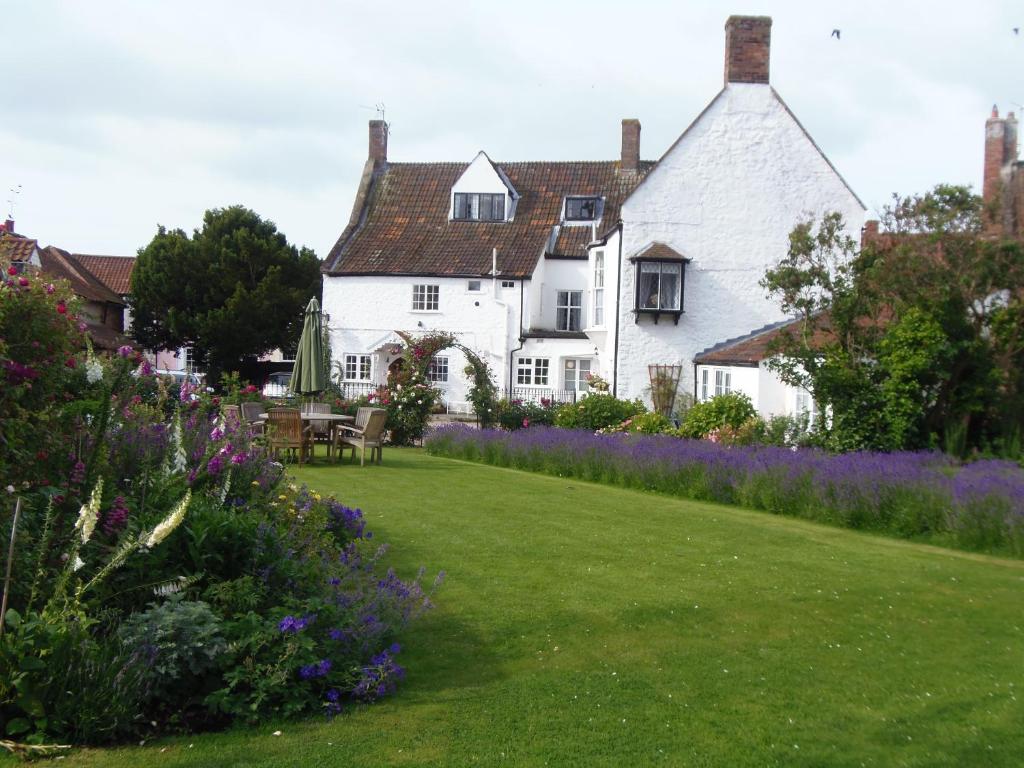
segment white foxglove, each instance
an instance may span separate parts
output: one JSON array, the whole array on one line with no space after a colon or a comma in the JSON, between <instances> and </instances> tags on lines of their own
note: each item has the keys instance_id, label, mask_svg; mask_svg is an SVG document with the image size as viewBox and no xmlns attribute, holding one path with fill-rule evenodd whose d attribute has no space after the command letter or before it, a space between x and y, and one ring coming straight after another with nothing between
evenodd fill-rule
<instances>
[{"instance_id":1,"label":"white foxglove","mask_svg":"<svg viewBox=\"0 0 1024 768\"><path fill-rule=\"evenodd\" d=\"M88 502L82 505L75 526L75 530L80 532L82 545L87 543L95 529L98 519L102 495L103 477L98 479Z\"/></svg>"},{"instance_id":2,"label":"white foxglove","mask_svg":"<svg viewBox=\"0 0 1024 768\"><path fill-rule=\"evenodd\" d=\"M170 535L180 524L183 520L191 497L191 491L189 490L178 504L167 517L154 528L144 543L144 546L151 549L157 545Z\"/></svg>"}]
</instances>

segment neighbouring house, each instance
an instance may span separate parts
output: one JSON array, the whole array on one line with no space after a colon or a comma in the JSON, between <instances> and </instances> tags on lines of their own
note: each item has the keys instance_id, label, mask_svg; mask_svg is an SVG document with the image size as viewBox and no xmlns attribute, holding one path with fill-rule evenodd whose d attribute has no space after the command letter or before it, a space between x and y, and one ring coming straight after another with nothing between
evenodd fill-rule
<instances>
[{"instance_id":1,"label":"neighbouring house","mask_svg":"<svg viewBox=\"0 0 1024 768\"><path fill-rule=\"evenodd\" d=\"M0 265L5 270L10 267L68 281L72 290L81 301L81 317L95 349L109 352L133 343L126 335L127 291L134 258L76 255L54 245L39 247L38 241L18 235L14 230L14 222L8 219L0 232Z\"/></svg>"},{"instance_id":2,"label":"neighbouring house","mask_svg":"<svg viewBox=\"0 0 1024 768\"><path fill-rule=\"evenodd\" d=\"M834 210L843 212L853 236L860 232L865 208L769 83L771 19L733 16L725 24L725 86L658 162L640 160L640 121L623 119L620 159L600 162L495 162L482 151L469 163L396 163L388 160L388 126L381 120L370 121L369 153L349 222L323 265L323 307L330 317L332 352L350 392L366 391L385 382L390 368L399 363L403 341L396 332L449 331L491 363L501 387L513 398L568 400L588 392L587 374L600 374L618 397L651 399L651 370L670 370L686 392L694 380L694 356L723 341L785 319L758 284L764 273L786 253L790 231L801 218ZM467 383L462 354L451 349L436 356L429 373L450 404L465 403Z\"/></svg>"},{"instance_id":3,"label":"neighbouring house","mask_svg":"<svg viewBox=\"0 0 1024 768\"><path fill-rule=\"evenodd\" d=\"M1000 119L997 106L993 106L991 115L986 122L982 198L993 207L992 234L1017 239L1024 237L1024 164L1018 158L1018 122L1014 113L1010 112Z\"/></svg>"}]
</instances>

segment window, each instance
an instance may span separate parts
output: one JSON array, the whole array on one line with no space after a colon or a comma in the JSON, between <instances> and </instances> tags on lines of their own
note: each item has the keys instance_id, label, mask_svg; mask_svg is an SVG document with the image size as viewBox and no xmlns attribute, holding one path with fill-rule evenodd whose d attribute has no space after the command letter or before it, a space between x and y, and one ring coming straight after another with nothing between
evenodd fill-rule
<instances>
[{"instance_id":1,"label":"window","mask_svg":"<svg viewBox=\"0 0 1024 768\"><path fill-rule=\"evenodd\" d=\"M439 307L439 285L413 285L413 296L412 307L413 311L437 311Z\"/></svg>"},{"instance_id":2,"label":"window","mask_svg":"<svg viewBox=\"0 0 1024 768\"><path fill-rule=\"evenodd\" d=\"M453 219L460 220L505 221L505 194L461 193L454 193Z\"/></svg>"},{"instance_id":3,"label":"window","mask_svg":"<svg viewBox=\"0 0 1024 768\"><path fill-rule=\"evenodd\" d=\"M524 385L545 386L548 384L549 364L549 359L545 358L528 358L520 357L517 361L517 384Z\"/></svg>"},{"instance_id":4,"label":"window","mask_svg":"<svg viewBox=\"0 0 1024 768\"><path fill-rule=\"evenodd\" d=\"M444 383L448 381L448 358L445 356L435 356L429 363L427 371L427 377L429 381L437 383Z\"/></svg>"},{"instance_id":5,"label":"window","mask_svg":"<svg viewBox=\"0 0 1024 768\"><path fill-rule=\"evenodd\" d=\"M714 394L717 396L731 393L731 372L726 370L716 369L715 372L715 385Z\"/></svg>"},{"instance_id":6,"label":"window","mask_svg":"<svg viewBox=\"0 0 1024 768\"><path fill-rule=\"evenodd\" d=\"M581 330L582 302L582 291L558 291L556 303L556 330L563 331L577 331Z\"/></svg>"},{"instance_id":7,"label":"window","mask_svg":"<svg viewBox=\"0 0 1024 768\"><path fill-rule=\"evenodd\" d=\"M369 381L371 378L371 356L367 354L344 354L344 378L348 381Z\"/></svg>"},{"instance_id":8,"label":"window","mask_svg":"<svg viewBox=\"0 0 1024 768\"><path fill-rule=\"evenodd\" d=\"M14 272L9 274L19 275L25 273L29 262L14 260L10 264L10 269L14 269Z\"/></svg>"},{"instance_id":9,"label":"window","mask_svg":"<svg viewBox=\"0 0 1024 768\"><path fill-rule=\"evenodd\" d=\"M596 197L567 197L565 207L565 221L592 221L599 218L600 198Z\"/></svg>"},{"instance_id":10,"label":"window","mask_svg":"<svg viewBox=\"0 0 1024 768\"><path fill-rule=\"evenodd\" d=\"M591 372L591 359L566 359L564 362L564 386L566 390L574 390L578 392L585 392L589 391L588 377Z\"/></svg>"},{"instance_id":11,"label":"window","mask_svg":"<svg viewBox=\"0 0 1024 768\"><path fill-rule=\"evenodd\" d=\"M818 408L816 403L810 393L805 389L797 389L796 396L796 416L806 415L808 427L813 426L817 419L818 413Z\"/></svg>"},{"instance_id":12,"label":"window","mask_svg":"<svg viewBox=\"0 0 1024 768\"><path fill-rule=\"evenodd\" d=\"M515 281L509 280L501 280L501 288L515 288Z\"/></svg>"},{"instance_id":13,"label":"window","mask_svg":"<svg viewBox=\"0 0 1024 768\"><path fill-rule=\"evenodd\" d=\"M639 261L637 308L641 310L658 311L681 311L682 265L678 262L647 262Z\"/></svg>"},{"instance_id":14,"label":"window","mask_svg":"<svg viewBox=\"0 0 1024 768\"><path fill-rule=\"evenodd\" d=\"M472 292L481 292L481 280L468 280L467 283L467 291Z\"/></svg>"},{"instance_id":15,"label":"window","mask_svg":"<svg viewBox=\"0 0 1024 768\"><path fill-rule=\"evenodd\" d=\"M731 393L731 371L724 369L717 369L711 370L707 368L703 368L701 372L700 387L700 401L707 401L712 396L727 394ZM713 375L713 387L711 383Z\"/></svg>"},{"instance_id":16,"label":"window","mask_svg":"<svg viewBox=\"0 0 1024 768\"><path fill-rule=\"evenodd\" d=\"M593 313L593 326L604 326L604 251L595 251L594 260L593 287L592 297Z\"/></svg>"}]
</instances>

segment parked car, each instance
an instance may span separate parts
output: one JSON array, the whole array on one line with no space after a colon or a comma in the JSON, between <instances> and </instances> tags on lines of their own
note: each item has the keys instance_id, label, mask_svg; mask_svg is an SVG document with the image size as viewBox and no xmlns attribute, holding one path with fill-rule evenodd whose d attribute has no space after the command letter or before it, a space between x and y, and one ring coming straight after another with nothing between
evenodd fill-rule
<instances>
[{"instance_id":1,"label":"parked car","mask_svg":"<svg viewBox=\"0 0 1024 768\"><path fill-rule=\"evenodd\" d=\"M263 397L286 397L290 395L289 386L292 373L287 371L283 372L276 372L269 375L263 387L262 391Z\"/></svg>"},{"instance_id":2,"label":"parked car","mask_svg":"<svg viewBox=\"0 0 1024 768\"><path fill-rule=\"evenodd\" d=\"M195 391L202 390L208 392L213 392L213 388L204 386L204 378L197 374L180 370L170 370L158 369L154 371L156 376L169 378L175 387L179 389L186 379L194 390L191 399L199 399Z\"/></svg>"}]
</instances>

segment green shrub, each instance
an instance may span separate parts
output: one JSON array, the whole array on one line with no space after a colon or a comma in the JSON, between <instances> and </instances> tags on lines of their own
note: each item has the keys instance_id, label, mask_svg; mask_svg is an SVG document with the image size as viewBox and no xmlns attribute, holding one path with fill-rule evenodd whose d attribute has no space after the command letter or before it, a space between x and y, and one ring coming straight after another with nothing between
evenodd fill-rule
<instances>
[{"instance_id":1,"label":"green shrub","mask_svg":"<svg viewBox=\"0 0 1024 768\"><path fill-rule=\"evenodd\" d=\"M629 401L617 399L612 394L592 393L575 403L567 403L558 408L554 421L555 426L566 428L583 429L595 431L619 424L631 417L645 412L646 408L639 399Z\"/></svg>"},{"instance_id":2,"label":"green shrub","mask_svg":"<svg viewBox=\"0 0 1024 768\"><path fill-rule=\"evenodd\" d=\"M689 410L679 430L680 436L693 439L703 439L714 431L724 428L738 430L749 420L757 416L749 395L739 392L713 396L710 400L694 404Z\"/></svg>"},{"instance_id":3,"label":"green shrub","mask_svg":"<svg viewBox=\"0 0 1024 768\"><path fill-rule=\"evenodd\" d=\"M227 649L220 620L205 602L183 600L181 594L173 595L163 603L155 603L146 611L132 615L120 625L119 638L131 652L152 654L153 661L147 675L149 704L158 712L173 712L187 705L190 699L217 687L218 673Z\"/></svg>"},{"instance_id":4,"label":"green shrub","mask_svg":"<svg viewBox=\"0 0 1024 768\"><path fill-rule=\"evenodd\" d=\"M497 403L497 411L498 415L496 420L501 428L510 431L532 426L553 425L556 414L560 406L547 399L542 399L541 404L514 399L510 400L504 399Z\"/></svg>"},{"instance_id":5,"label":"green shrub","mask_svg":"<svg viewBox=\"0 0 1024 768\"><path fill-rule=\"evenodd\" d=\"M663 434L674 432L674 426L670 420L658 413L652 412L647 412L635 415L614 426L597 431L605 434L616 433Z\"/></svg>"}]
</instances>

